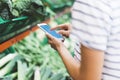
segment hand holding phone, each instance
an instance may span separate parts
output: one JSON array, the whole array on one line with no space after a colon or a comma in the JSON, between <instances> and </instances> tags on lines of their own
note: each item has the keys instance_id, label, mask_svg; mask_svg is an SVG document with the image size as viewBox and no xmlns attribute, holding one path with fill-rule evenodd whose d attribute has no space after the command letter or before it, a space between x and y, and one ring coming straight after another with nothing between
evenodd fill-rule
<instances>
[{"instance_id":1,"label":"hand holding phone","mask_svg":"<svg viewBox=\"0 0 120 80\"><path fill-rule=\"evenodd\" d=\"M50 26L45 23L40 23L42 24L37 24L39 28L43 30L44 32L49 34L58 39L63 41L64 39L62 35L58 33L54 30L50 30Z\"/></svg>"}]
</instances>

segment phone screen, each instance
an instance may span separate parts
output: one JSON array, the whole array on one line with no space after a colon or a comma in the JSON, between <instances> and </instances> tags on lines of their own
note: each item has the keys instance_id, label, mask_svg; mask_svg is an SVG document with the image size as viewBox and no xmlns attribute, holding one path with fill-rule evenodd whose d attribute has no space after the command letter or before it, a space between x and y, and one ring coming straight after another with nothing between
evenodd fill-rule
<instances>
[{"instance_id":1,"label":"phone screen","mask_svg":"<svg viewBox=\"0 0 120 80\"><path fill-rule=\"evenodd\" d=\"M57 38L62 39L63 39L62 35L58 33L54 30L50 30L50 26L46 24L41 24L39 25L38 25L42 30L48 33Z\"/></svg>"}]
</instances>

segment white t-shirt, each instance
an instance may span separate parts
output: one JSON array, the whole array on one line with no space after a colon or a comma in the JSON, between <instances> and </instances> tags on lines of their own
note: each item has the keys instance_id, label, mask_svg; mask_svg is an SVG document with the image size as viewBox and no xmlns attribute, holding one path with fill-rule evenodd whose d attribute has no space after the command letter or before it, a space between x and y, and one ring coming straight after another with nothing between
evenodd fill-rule
<instances>
[{"instance_id":1,"label":"white t-shirt","mask_svg":"<svg viewBox=\"0 0 120 80\"><path fill-rule=\"evenodd\" d=\"M80 57L81 52L80 51L80 44L82 44L87 47L99 50L105 51L104 64L102 76L102 80L120 80L120 0L76 0L73 6L72 11L72 30L71 37L75 37L71 39L75 39L77 41L75 49L75 58L80 61L81 58Z\"/></svg>"}]
</instances>

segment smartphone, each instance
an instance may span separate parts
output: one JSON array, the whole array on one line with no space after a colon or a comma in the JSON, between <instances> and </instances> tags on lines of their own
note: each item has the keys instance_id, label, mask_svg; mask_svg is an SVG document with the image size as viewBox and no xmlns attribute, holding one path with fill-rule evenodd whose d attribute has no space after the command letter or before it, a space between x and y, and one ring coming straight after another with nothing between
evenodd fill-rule
<instances>
[{"instance_id":1,"label":"smartphone","mask_svg":"<svg viewBox=\"0 0 120 80\"><path fill-rule=\"evenodd\" d=\"M42 24L37 24L38 27L46 33L48 33L54 37L62 41L64 40L63 36L55 31L56 30L50 30L50 26L49 25L45 23L40 23Z\"/></svg>"}]
</instances>

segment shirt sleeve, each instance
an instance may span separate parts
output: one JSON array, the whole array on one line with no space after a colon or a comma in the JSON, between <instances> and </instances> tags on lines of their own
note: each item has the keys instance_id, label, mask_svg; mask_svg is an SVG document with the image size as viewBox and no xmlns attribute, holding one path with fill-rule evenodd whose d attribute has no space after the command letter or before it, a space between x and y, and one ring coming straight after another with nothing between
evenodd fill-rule
<instances>
[{"instance_id":1,"label":"shirt sleeve","mask_svg":"<svg viewBox=\"0 0 120 80\"><path fill-rule=\"evenodd\" d=\"M72 11L72 32L71 34L75 36L80 42L83 45L87 47L99 50L105 51L107 47L108 38L110 33L110 24L111 20L109 16L110 12L110 7L106 5L101 4L103 3L98 2L98 0L76 0L76 1L73 6Z\"/></svg>"}]
</instances>

